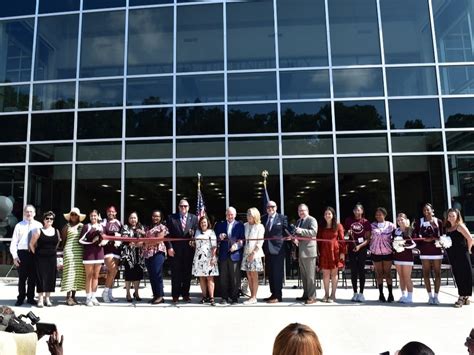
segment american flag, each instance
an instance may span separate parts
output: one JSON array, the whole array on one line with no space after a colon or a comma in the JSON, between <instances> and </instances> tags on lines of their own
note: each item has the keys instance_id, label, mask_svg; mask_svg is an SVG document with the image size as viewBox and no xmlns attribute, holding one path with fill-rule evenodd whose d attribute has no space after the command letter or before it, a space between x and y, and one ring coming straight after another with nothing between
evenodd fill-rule
<instances>
[{"instance_id":1,"label":"american flag","mask_svg":"<svg viewBox=\"0 0 474 355\"><path fill-rule=\"evenodd\" d=\"M266 180L269 172L265 171L261 173L264 178L263 185L264 186L263 199L263 210L262 215L266 214L266 207L270 199L267 189L267 182Z\"/></svg>"},{"instance_id":2,"label":"american flag","mask_svg":"<svg viewBox=\"0 0 474 355\"><path fill-rule=\"evenodd\" d=\"M201 190L200 185L201 187L200 177L201 179L201 174L198 174L198 179L197 198L197 203L196 214L198 218L202 218L201 217L206 215L206 210L204 201Z\"/></svg>"}]
</instances>

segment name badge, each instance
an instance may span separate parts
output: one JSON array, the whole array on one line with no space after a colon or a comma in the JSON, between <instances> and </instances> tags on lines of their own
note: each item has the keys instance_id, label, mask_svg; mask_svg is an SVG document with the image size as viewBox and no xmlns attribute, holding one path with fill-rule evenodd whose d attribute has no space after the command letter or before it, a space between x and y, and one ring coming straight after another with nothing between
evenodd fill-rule
<instances>
[{"instance_id":1,"label":"name badge","mask_svg":"<svg viewBox=\"0 0 474 355\"><path fill-rule=\"evenodd\" d=\"M364 242L364 238L363 237L359 237L358 240L358 242L359 244Z\"/></svg>"},{"instance_id":2,"label":"name badge","mask_svg":"<svg viewBox=\"0 0 474 355\"><path fill-rule=\"evenodd\" d=\"M377 227L381 229L382 228L384 228L385 224L386 223L379 223L378 222Z\"/></svg>"},{"instance_id":3,"label":"name badge","mask_svg":"<svg viewBox=\"0 0 474 355\"><path fill-rule=\"evenodd\" d=\"M425 227L427 227L431 226L431 223L429 222L423 222L423 224L421 224Z\"/></svg>"}]
</instances>

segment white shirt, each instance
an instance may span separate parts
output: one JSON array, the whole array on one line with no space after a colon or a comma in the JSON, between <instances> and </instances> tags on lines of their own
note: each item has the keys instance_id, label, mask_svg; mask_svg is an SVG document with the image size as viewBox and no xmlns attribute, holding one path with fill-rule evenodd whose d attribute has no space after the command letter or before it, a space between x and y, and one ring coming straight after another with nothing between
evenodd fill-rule
<instances>
[{"instance_id":1,"label":"white shirt","mask_svg":"<svg viewBox=\"0 0 474 355\"><path fill-rule=\"evenodd\" d=\"M232 228L235 221L235 220L231 222L227 222L227 235L230 239L231 236Z\"/></svg>"},{"instance_id":2,"label":"white shirt","mask_svg":"<svg viewBox=\"0 0 474 355\"><path fill-rule=\"evenodd\" d=\"M26 220L20 221L15 227L13 232L12 239L10 247L10 252L14 260L18 258L18 250L29 250L28 241L28 236L30 232L43 227L41 223L33 219L30 222Z\"/></svg>"}]
</instances>

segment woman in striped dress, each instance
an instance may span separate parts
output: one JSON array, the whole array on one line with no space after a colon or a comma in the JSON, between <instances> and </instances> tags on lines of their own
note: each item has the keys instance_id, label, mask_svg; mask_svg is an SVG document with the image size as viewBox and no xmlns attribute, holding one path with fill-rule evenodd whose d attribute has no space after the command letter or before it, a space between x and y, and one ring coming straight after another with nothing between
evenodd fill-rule
<instances>
[{"instance_id":1,"label":"woman in striped dress","mask_svg":"<svg viewBox=\"0 0 474 355\"><path fill-rule=\"evenodd\" d=\"M61 287L61 291L66 291L67 293L66 303L70 306L77 305L78 303L75 297L76 291L80 291L85 289L85 269L83 263L83 247L79 242L80 236L83 226L82 222L85 218L85 214L81 214L79 209L75 207L68 213L64 214L64 216L68 223L62 230L62 240L65 240L63 260L63 269Z\"/></svg>"}]
</instances>

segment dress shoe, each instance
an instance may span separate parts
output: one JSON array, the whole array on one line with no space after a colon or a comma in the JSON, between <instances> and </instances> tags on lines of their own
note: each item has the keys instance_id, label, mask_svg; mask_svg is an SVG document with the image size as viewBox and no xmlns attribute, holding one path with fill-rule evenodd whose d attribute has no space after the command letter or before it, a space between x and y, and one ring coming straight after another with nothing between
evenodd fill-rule
<instances>
[{"instance_id":1,"label":"dress shoe","mask_svg":"<svg viewBox=\"0 0 474 355\"><path fill-rule=\"evenodd\" d=\"M148 303L153 304L158 297L153 297L152 299L148 301Z\"/></svg>"},{"instance_id":2,"label":"dress shoe","mask_svg":"<svg viewBox=\"0 0 474 355\"><path fill-rule=\"evenodd\" d=\"M172 301L173 304L177 304L179 299L178 297L174 297L173 296Z\"/></svg>"},{"instance_id":3,"label":"dress shoe","mask_svg":"<svg viewBox=\"0 0 474 355\"><path fill-rule=\"evenodd\" d=\"M31 305L35 305L38 303L33 299L29 299L31 300L27 300L27 303Z\"/></svg>"},{"instance_id":4,"label":"dress shoe","mask_svg":"<svg viewBox=\"0 0 474 355\"><path fill-rule=\"evenodd\" d=\"M281 302L276 298L272 298L267 301L266 302L270 304L273 304Z\"/></svg>"},{"instance_id":5,"label":"dress shoe","mask_svg":"<svg viewBox=\"0 0 474 355\"><path fill-rule=\"evenodd\" d=\"M14 303L16 304L14 305L18 307L23 305L24 301L22 300L18 300Z\"/></svg>"},{"instance_id":6,"label":"dress shoe","mask_svg":"<svg viewBox=\"0 0 474 355\"><path fill-rule=\"evenodd\" d=\"M183 301L187 303L191 303L192 301L192 299L188 296L183 296Z\"/></svg>"},{"instance_id":7,"label":"dress shoe","mask_svg":"<svg viewBox=\"0 0 474 355\"><path fill-rule=\"evenodd\" d=\"M306 297L298 297L297 296L296 301L303 302L308 300L308 298Z\"/></svg>"},{"instance_id":8,"label":"dress shoe","mask_svg":"<svg viewBox=\"0 0 474 355\"><path fill-rule=\"evenodd\" d=\"M266 302L274 298L273 296L270 296L265 298L262 300Z\"/></svg>"},{"instance_id":9,"label":"dress shoe","mask_svg":"<svg viewBox=\"0 0 474 355\"><path fill-rule=\"evenodd\" d=\"M317 302L317 300L313 298L308 298L305 302L305 304L310 305L308 304L313 304Z\"/></svg>"},{"instance_id":10,"label":"dress shoe","mask_svg":"<svg viewBox=\"0 0 474 355\"><path fill-rule=\"evenodd\" d=\"M127 295L126 298L127 302L132 302L132 297L129 295Z\"/></svg>"},{"instance_id":11,"label":"dress shoe","mask_svg":"<svg viewBox=\"0 0 474 355\"><path fill-rule=\"evenodd\" d=\"M163 297L159 297L155 299L152 303L153 304L161 304L165 302L164 298Z\"/></svg>"},{"instance_id":12,"label":"dress shoe","mask_svg":"<svg viewBox=\"0 0 474 355\"><path fill-rule=\"evenodd\" d=\"M141 301L142 300L139 296L137 292L136 291L133 293L133 297L134 297L136 301Z\"/></svg>"}]
</instances>

